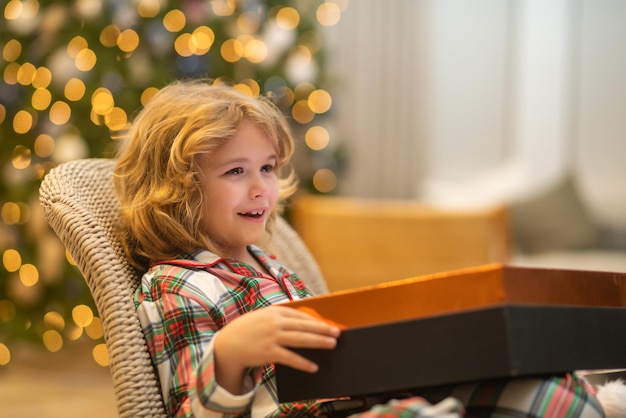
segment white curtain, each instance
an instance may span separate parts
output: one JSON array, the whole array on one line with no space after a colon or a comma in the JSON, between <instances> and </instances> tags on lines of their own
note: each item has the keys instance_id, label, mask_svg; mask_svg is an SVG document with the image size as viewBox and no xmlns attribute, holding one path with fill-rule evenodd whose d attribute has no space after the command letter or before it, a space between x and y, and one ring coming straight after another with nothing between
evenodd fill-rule
<instances>
[{"instance_id":1,"label":"white curtain","mask_svg":"<svg viewBox=\"0 0 626 418\"><path fill-rule=\"evenodd\" d=\"M424 61L429 33L431 3L427 1L403 0L360 0L350 2L338 25L327 30L326 46L330 49L329 58L330 74L333 81L332 89L334 93L333 115L337 129L336 140L345 144L348 152L348 169L341 181L340 194L368 197L405 197L414 195L416 180L424 176L427 157L423 151L428 127L428 66Z\"/></svg>"}]
</instances>

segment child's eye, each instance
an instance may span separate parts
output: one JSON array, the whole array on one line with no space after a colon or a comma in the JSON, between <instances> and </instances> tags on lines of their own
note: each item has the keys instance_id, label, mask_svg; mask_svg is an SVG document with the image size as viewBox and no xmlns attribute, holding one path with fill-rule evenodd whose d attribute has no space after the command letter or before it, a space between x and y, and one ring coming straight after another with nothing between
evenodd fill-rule
<instances>
[{"instance_id":1,"label":"child's eye","mask_svg":"<svg viewBox=\"0 0 626 418\"><path fill-rule=\"evenodd\" d=\"M274 166L272 164L269 164L262 166L261 171L264 172L270 172L274 171Z\"/></svg>"},{"instance_id":2,"label":"child's eye","mask_svg":"<svg viewBox=\"0 0 626 418\"><path fill-rule=\"evenodd\" d=\"M225 174L230 175L235 175L242 174L243 172L243 168L239 167L238 167L227 171Z\"/></svg>"}]
</instances>

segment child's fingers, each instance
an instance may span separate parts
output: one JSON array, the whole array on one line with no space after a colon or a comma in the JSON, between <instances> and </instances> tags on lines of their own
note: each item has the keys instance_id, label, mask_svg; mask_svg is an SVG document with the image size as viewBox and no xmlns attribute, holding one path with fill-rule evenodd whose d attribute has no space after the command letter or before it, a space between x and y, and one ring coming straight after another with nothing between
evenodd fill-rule
<instances>
[{"instance_id":1,"label":"child's fingers","mask_svg":"<svg viewBox=\"0 0 626 418\"><path fill-rule=\"evenodd\" d=\"M296 308L297 311L307 314L315 318L322 320L324 320L324 318L315 310L309 307L304 306L302 307Z\"/></svg>"},{"instance_id":2,"label":"child's fingers","mask_svg":"<svg viewBox=\"0 0 626 418\"><path fill-rule=\"evenodd\" d=\"M290 318L285 320L284 331L293 331L325 336L336 338L341 334L341 329L338 327L323 321L309 318Z\"/></svg>"},{"instance_id":3,"label":"child's fingers","mask_svg":"<svg viewBox=\"0 0 626 418\"><path fill-rule=\"evenodd\" d=\"M346 327L333 321L329 319L325 318L312 308L305 306L295 309L298 311L306 314L312 317L325 322L330 325L338 328L345 331Z\"/></svg>"},{"instance_id":4,"label":"child's fingers","mask_svg":"<svg viewBox=\"0 0 626 418\"><path fill-rule=\"evenodd\" d=\"M333 322L324 320L320 315L315 316L310 314L306 311L302 311L300 309L285 308L281 307L283 310L281 312L286 323L285 329L289 329L300 330L315 333L323 334L338 337L344 327L338 325Z\"/></svg>"},{"instance_id":5,"label":"child's fingers","mask_svg":"<svg viewBox=\"0 0 626 418\"><path fill-rule=\"evenodd\" d=\"M295 348L326 349L331 349L335 348L337 344L337 340L335 337L298 330L296 331L284 331L281 336L279 343L281 346L285 346Z\"/></svg>"},{"instance_id":6,"label":"child's fingers","mask_svg":"<svg viewBox=\"0 0 626 418\"><path fill-rule=\"evenodd\" d=\"M310 360L298 354L291 350L284 348L282 348L275 362L292 368L298 370L309 373L313 373L317 372L319 368L317 364Z\"/></svg>"}]
</instances>

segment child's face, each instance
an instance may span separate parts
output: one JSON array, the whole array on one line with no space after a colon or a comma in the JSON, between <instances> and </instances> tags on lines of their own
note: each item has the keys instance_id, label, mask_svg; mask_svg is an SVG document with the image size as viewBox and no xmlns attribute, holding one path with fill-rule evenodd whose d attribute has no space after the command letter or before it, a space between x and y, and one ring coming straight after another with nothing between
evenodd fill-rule
<instances>
[{"instance_id":1,"label":"child's face","mask_svg":"<svg viewBox=\"0 0 626 418\"><path fill-rule=\"evenodd\" d=\"M207 233L216 241L220 243L224 252L223 257L242 259L246 257L248 245L258 243L264 235L267 220L277 200L278 192L278 180L275 172L276 160L276 151L272 142L261 129L250 123L244 123L235 136L230 139L218 150L200 160L204 182L204 191L207 197L207 206L204 212L203 223Z\"/></svg>"}]
</instances>

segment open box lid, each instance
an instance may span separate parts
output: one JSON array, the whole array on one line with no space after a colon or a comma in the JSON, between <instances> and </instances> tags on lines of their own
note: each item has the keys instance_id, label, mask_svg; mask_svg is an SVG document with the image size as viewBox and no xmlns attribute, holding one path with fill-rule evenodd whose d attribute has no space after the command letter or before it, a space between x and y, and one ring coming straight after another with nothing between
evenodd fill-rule
<instances>
[{"instance_id":1,"label":"open box lid","mask_svg":"<svg viewBox=\"0 0 626 418\"><path fill-rule=\"evenodd\" d=\"M286 304L295 308L304 306L313 309L323 317L343 325L348 328L427 317L433 315L458 312L465 310L508 304L562 305L620 307L626 306L626 273L621 273L521 267L498 264L490 264L469 268L422 276L328 294Z\"/></svg>"}]
</instances>

